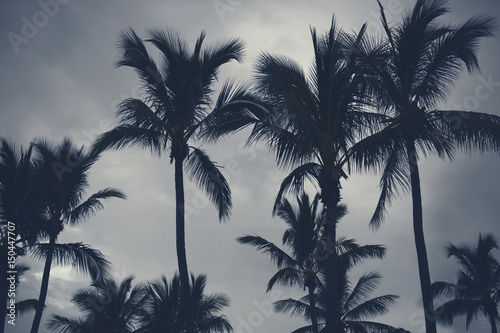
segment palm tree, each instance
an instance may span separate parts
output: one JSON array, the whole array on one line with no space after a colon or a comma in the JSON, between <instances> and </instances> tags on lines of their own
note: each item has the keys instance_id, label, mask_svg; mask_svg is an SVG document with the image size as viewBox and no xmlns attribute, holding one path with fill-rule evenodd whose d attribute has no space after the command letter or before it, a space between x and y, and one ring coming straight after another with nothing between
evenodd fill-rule
<instances>
[{"instance_id":1,"label":"palm tree","mask_svg":"<svg viewBox=\"0 0 500 333\"><path fill-rule=\"evenodd\" d=\"M304 193L297 197L298 210L294 209L288 200L284 199L277 209L277 215L290 226L283 234L282 243L291 249L291 255L274 244L259 236L244 236L237 239L238 243L252 245L262 252L269 255L279 270L270 280L267 287L268 292L278 283L287 286L297 285L308 289L308 299L310 310L311 329L314 333L318 332L318 324L316 310L316 298L315 294L316 287L322 283L319 279L318 275L324 267L324 260L328 257L329 245L323 235L325 216L319 205L320 195L316 195L311 203L308 194ZM376 245L359 246L354 240L340 237L335 245L338 256L338 265L350 268L363 259L368 258L383 258L385 251L384 247ZM347 213L346 205L338 205L337 210L337 218L339 219Z\"/></svg>"},{"instance_id":2,"label":"palm tree","mask_svg":"<svg viewBox=\"0 0 500 333\"><path fill-rule=\"evenodd\" d=\"M90 288L80 289L73 295L71 302L77 306L79 310L85 313L84 317L77 319L73 319L63 316L53 314L47 324L47 328L56 333L71 333L75 332L88 333L106 332L109 333L122 333L135 332L140 324L140 320L144 314L145 305L148 299L148 295L144 285L140 284L132 287L133 276L129 276L122 281L119 285L111 278L107 278L102 280L93 282Z\"/></svg>"},{"instance_id":3,"label":"palm tree","mask_svg":"<svg viewBox=\"0 0 500 333\"><path fill-rule=\"evenodd\" d=\"M372 319L389 311L389 307L394 305L398 296L394 295L384 295L371 298L370 294L379 286L382 276L377 272L371 272L364 274L360 277L355 285L352 284L347 274L347 270L345 267L339 267L338 288L340 295L338 307L339 311L338 317L339 321L338 326L341 333L366 333L375 332L379 333L400 332L407 332L385 324L373 321ZM325 279L324 274L319 274L321 283L318 287L319 292L314 296L317 300L317 306L314 310L309 302L311 295L305 296L298 300L290 298L278 301L274 303L274 311L282 313L290 312L294 316L300 316L307 320L311 320L311 315L312 311L316 312L320 321L319 326L324 328L320 331L325 332L325 318L327 315L325 307L326 299ZM314 332L314 325L300 328L292 332Z\"/></svg>"},{"instance_id":4,"label":"palm tree","mask_svg":"<svg viewBox=\"0 0 500 333\"><path fill-rule=\"evenodd\" d=\"M147 148L160 156L170 151L170 161L174 162L176 209L176 246L184 309L188 333L194 333L194 328L185 245L185 216L183 174L185 166L190 176L205 192L218 209L219 220L224 220L229 217L231 206L231 193L227 182L217 166L202 149L190 146L189 142L197 138L207 119L212 102L213 86L217 79L219 67L233 59L241 63L244 44L239 38L216 42L204 47L205 32L201 33L191 53L183 39L176 33L170 30L154 29L149 31L147 40L159 50L163 57L162 62L159 67L150 56L143 42L132 29L121 33L119 40L120 58L116 65L131 67L136 71L143 85L144 91L143 99L125 99L118 108L117 114L120 119L120 125L96 139L95 148L98 151L111 148L118 149L130 145ZM231 83L226 83L215 104L215 108L222 108L228 105L242 112L247 108L255 105L253 96L246 93L242 84L233 90Z\"/></svg>"},{"instance_id":5,"label":"palm tree","mask_svg":"<svg viewBox=\"0 0 500 333\"><path fill-rule=\"evenodd\" d=\"M32 143L27 150L17 145L1 138L0 143L0 304L6 304L9 290L8 271L17 271L19 276L21 270L14 269L15 263L8 257L19 257L25 255L27 246L35 242L38 236L33 226L37 219L37 206L40 202L39 198L36 199L34 190L37 180L32 159ZM3 331L5 323L5 308L0 317L0 330Z\"/></svg>"},{"instance_id":6,"label":"palm tree","mask_svg":"<svg viewBox=\"0 0 500 333\"><path fill-rule=\"evenodd\" d=\"M247 236L236 238L240 244L246 244L254 246L259 250L271 256L271 260L275 262L279 270L270 280L267 287L268 292L278 283L285 285L299 285L308 289L309 295L312 296L316 287L316 283L318 267L316 257L318 254L318 245L320 241L320 229L323 223L324 216L319 208L319 195L315 196L311 203L309 197L305 192L299 197L297 197L298 208L297 212L288 200L284 199L277 210L277 215L289 226L283 235L282 243L291 249L291 256L272 243L259 236ZM315 307L315 301L314 297L310 297L311 307L312 311L311 316L313 332L318 333L317 326L317 318L314 311Z\"/></svg>"},{"instance_id":7,"label":"palm tree","mask_svg":"<svg viewBox=\"0 0 500 333\"><path fill-rule=\"evenodd\" d=\"M149 301L139 332L144 333L149 333L172 332L177 333L186 332L181 296L181 289L179 276L176 274L169 284L164 275L157 281L150 283L147 288L147 292L149 296ZM196 332L204 333L223 332L232 332L232 327L226 317L220 314L223 308L229 306L229 300L227 296L217 293L205 295L205 290L207 277L204 275L195 276L191 275L192 294L191 292L195 325Z\"/></svg>"},{"instance_id":8,"label":"palm tree","mask_svg":"<svg viewBox=\"0 0 500 333\"><path fill-rule=\"evenodd\" d=\"M383 171L380 182L381 194L370 225L377 229L384 219L385 205L393 199L399 187L412 192L413 227L427 333L436 333L436 325L433 319L434 308L431 287L431 282L424 236L422 204L418 159L419 155L436 154L441 157L453 157L456 146L468 152L476 150L484 151L490 148L498 152L500 147L500 117L481 113L437 110L438 103L445 100L460 72L465 68L471 73L479 68L477 56L479 39L491 36L494 25L493 19L476 16L457 26L438 21L448 11L447 0L418 0L412 11L406 14L401 23L390 26L385 17L383 8L380 4L382 21L386 34L386 41L389 57L386 65L379 68L379 80L372 81L380 107L388 118L383 122L387 125L383 130L359 143L356 148L354 159L360 168L375 166Z\"/></svg>"},{"instance_id":9,"label":"palm tree","mask_svg":"<svg viewBox=\"0 0 500 333\"><path fill-rule=\"evenodd\" d=\"M447 295L455 298L436 308L437 320L447 326L453 324L453 317L466 315L466 328L468 329L472 321L482 314L489 319L491 326L491 333L497 333L496 323L500 321L498 306L500 302L500 264L493 255L492 251L500 249L495 238L492 234L480 235L476 246L472 247L467 244L456 246L451 243L446 247L447 257L454 257L461 268L458 272L455 284L446 282L437 282L433 283L434 292L435 296Z\"/></svg>"},{"instance_id":10,"label":"palm tree","mask_svg":"<svg viewBox=\"0 0 500 333\"><path fill-rule=\"evenodd\" d=\"M93 153L87 153L73 145L69 139L64 139L60 145L54 146L42 140L34 145L39 157L35 162L37 171L42 179L38 195L44 198L44 206L40 213L41 222L36 226L41 238L48 238L48 243L37 242L30 250L34 259L43 259L45 262L37 308L32 326L31 333L38 332L47 294L52 263L67 266L71 265L84 273L90 274L95 281L109 276L110 264L101 252L97 251L82 243L73 243L61 244L57 243L58 237L66 225L73 226L85 220L104 207L100 201L114 197L124 199L125 195L120 191L112 188L108 188L98 191L83 201L83 197L88 186L87 174L89 169L98 159L98 155Z\"/></svg>"},{"instance_id":11,"label":"palm tree","mask_svg":"<svg viewBox=\"0 0 500 333\"><path fill-rule=\"evenodd\" d=\"M275 211L285 193L291 190L297 193L302 191L304 180L308 179L320 187L321 199L326 208L325 237L333 244L336 240L336 208L340 198L340 177L346 177L344 167L350 159L352 145L372 130L377 130L385 116L379 114L367 112L366 108L370 95L368 82L375 77L372 73L376 64L384 59L382 49L366 36L366 24L362 27L357 35L345 34L332 19L331 29L324 35L318 36L315 29L311 29L314 52L314 63L307 78L299 65L287 57L270 55L266 53L260 55L257 61L256 72L256 86L265 98L265 104L272 104L273 118L264 113L240 112L222 109L215 113L204 136L214 140L247 126L254 126L249 138L249 143L259 140L266 142L276 155L278 166L285 168L295 168L283 181L276 200ZM331 323L335 322L336 304L336 256L335 251L330 251L326 263L327 292L331 297L327 297L327 321ZM335 325L327 323L328 332L336 332Z\"/></svg>"}]
</instances>

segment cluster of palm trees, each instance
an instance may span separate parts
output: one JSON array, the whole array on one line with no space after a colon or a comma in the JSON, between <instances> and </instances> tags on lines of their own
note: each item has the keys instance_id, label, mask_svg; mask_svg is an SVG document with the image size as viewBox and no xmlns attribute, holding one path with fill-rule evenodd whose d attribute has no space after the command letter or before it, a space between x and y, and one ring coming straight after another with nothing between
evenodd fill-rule
<instances>
[{"instance_id":1,"label":"cluster of palm trees","mask_svg":"<svg viewBox=\"0 0 500 333\"><path fill-rule=\"evenodd\" d=\"M101 252L83 243L59 243L58 238L66 226L73 226L84 221L103 207L102 201L111 198L126 198L122 192L113 188L105 188L84 199L88 185L88 170L100 156L92 152L86 152L81 148L76 147L69 139L64 139L61 144L55 145L43 140L34 141L28 149L22 149L2 138L0 142L0 201L2 258L1 304L6 304L9 288L6 277L7 271L27 270L21 266L11 270L6 256L10 247L9 240L8 226L11 222L15 227L13 233L15 258L30 254L34 260L44 260L44 266L39 297L20 304L20 314L31 311L35 311L31 332L38 332L44 308L49 285L50 272L53 264L70 266L83 273L88 274L96 281L111 277L111 264ZM3 331L6 316L2 314L1 327Z\"/></svg>"},{"instance_id":2,"label":"cluster of palm trees","mask_svg":"<svg viewBox=\"0 0 500 333\"><path fill-rule=\"evenodd\" d=\"M79 318L70 318L58 315L52 315L48 322L47 326L52 332L59 333L91 332L122 333L129 332L142 333L185 332L185 322L183 310L180 301L181 290L179 278L176 274L169 283L164 275L156 281L132 286L133 276L126 277L119 285L112 279L107 279L95 282L89 288L77 290L71 300L86 316ZM226 317L219 313L230 304L228 297L224 294L216 293L205 295L207 277L203 275L195 276L191 274L191 304L193 304L194 323L196 332L232 332L232 327Z\"/></svg>"},{"instance_id":3,"label":"cluster of palm trees","mask_svg":"<svg viewBox=\"0 0 500 333\"><path fill-rule=\"evenodd\" d=\"M300 284L310 292L303 300L289 300L275 305L278 311L293 311L311 319L313 332L359 332L385 329L354 323L385 312L395 299L394 294L372 299L375 311L352 314L368 296L351 287L347 273L354 264L366 257L383 257L381 248L356 254L356 249L368 249L338 237L336 225L345 208L341 204L341 182L351 170L381 170L380 197L369 225L377 229L383 221L387 207L400 189L411 192L415 242L427 333L436 333L435 308L423 227L422 199L418 161L420 156L435 155L452 159L456 151L500 151L500 117L483 113L436 109L446 99L461 70L472 72L479 68L477 55L479 39L493 35L494 19L487 17L474 17L459 25L444 22L442 16L449 11L445 0L417 0L413 9L405 14L401 22L388 22L379 2L384 35L380 40L368 34L366 24L355 33L347 33L332 20L331 29L322 34L311 28L314 56L310 71L306 74L298 63L286 56L261 53L257 59L253 82L237 84L230 80L224 83L217 98L213 96L220 67L231 60L242 61L244 43L236 38L205 45L205 33L201 32L192 51L178 33L171 30L151 29L143 40L131 28L120 33L118 67L126 66L136 71L142 84L143 97L125 99L116 109L120 125L98 137L88 153L66 140L58 147L41 140L36 141L26 150L19 150L4 140L1 153L1 188L2 256L6 255L5 227L9 220L18 226L18 254L29 253L46 262L32 332L37 332L44 306L52 263L75 263L80 270L90 273L95 282L94 288L115 288L109 279L109 263L101 253L82 243L58 244L56 239L66 225L75 225L102 208L102 200L113 197L125 198L119 190L107 188L83 200L87 171L105 150L138 146L160 156L168 155L174 166L176 209L176 244L179 274L178 282L183 325L182 332L197 332L193 297L194 280L190 281L185 246L184 171L204 191L217 208L221 222L229 218L232 205L229 185L215 162L195 143L216 141L243 128L250 128L248 143L264 142L275 155L278 167L290 171L279 188L273 211L291 225L282 242L293 250L291 257L259 236L247 236L239 239L269 253L280 270L270 281L269 289L276 283ZM310 225L292 225L293 207L286 199L287 194L299 195L299 206L311 206L304 219L310 220ZM380 279L378 273L369 273L358 280L361 289L372 290ZM305 180L315 184L318 194L311 204L303 193ZM158 64L147 50L145 42L153 44L163 57ZM2 278L2 303L7 299ZM445 323L451 321L448 313L442 317ZM464 312L450 310L453 315Z\"/></svg>"}]
</instances>

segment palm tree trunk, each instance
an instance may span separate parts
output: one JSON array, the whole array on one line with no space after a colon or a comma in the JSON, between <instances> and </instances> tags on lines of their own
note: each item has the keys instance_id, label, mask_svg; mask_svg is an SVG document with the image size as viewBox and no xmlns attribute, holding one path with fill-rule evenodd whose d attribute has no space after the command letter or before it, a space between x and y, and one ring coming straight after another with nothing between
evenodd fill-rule
<instances>
[{"instance_id":1,"label":"palm tree trunk","mask_svg":"<svg viewBox=\"0 0 500 333\"><path fill-rule=\"evenodd\" d=\"M339 179L339 174L334 170L323 170L320 181L321 195L323 202L326 207L326 219L325 223L326 251L327 256L325 265L326 285L326 324L325 333L338 333L339 311L338 307L339 301L339 297L337 277L337 261L336 238L336 209L337 205L340 200Z\"/></svg>"},{"instance_id":2,"label":"palm tree trunk","mask_svg":"<svg viewBox=\"0 0 500 333\"><path fill-rule=\"evenodd\" d=\"M498 333L496 325L495 316L495 314L489 314L489 318L491 326L491 333Z\"/></svg>"},{"instance_id":3,"label":"palm tree trunk","mask_svg":"<svg viewBox=\"0 0 500 333\"><path fill-rule=\"evenodd\" d=\"M416 152L414 142L410 141L407 141L407 151L409 158L412 197L413 215L413 226L419 273L423 305L425 316L425 321L426 333L437 333L436 323L434 315L434 308L429 266L424 236L423 225L423 214L420 181L418 165L416 159Z\"/></svg>"},{"instance_id":4,"label":"palm tree trunk","mask_svg":"<svg viewBox=\"0 0 500 333\"><path fill-rule=\"evenodd\" d=\"M181 287L181 302L183 307L186 332L189 333L195 333L194 320L188 270L185 245L185 207L183 181L183 158L175 158L175 182L176 204L176 244L178 264Z\"/></svg>"},{"instance_id":5,"label":"palm tree trunk","mask_svg":"<svg viewBox=\"0 0 500 333\"><path fill-rule=\"evenodd\" d=\"M312 329L313 333L318 333L318 323L317 318L316 305L314 291L314 287L309 286L308 289L309 294L310 312L312 325Z\"/></svg>"},{"instance_id":6,"label":"palm tree trunk","mask_svg":"<svg viewBox=\"0 0 500 333\"><path fill-rule=\"evenodd\" d=\"M37 305L36 311L31 330L31 333L37 333L39 329L40 324L44 308L48 289L50 273L56 238L54 237L50 237L48 251L45 263L42 280L39 298L39 301Z\"/></svg>"}]
</instances>

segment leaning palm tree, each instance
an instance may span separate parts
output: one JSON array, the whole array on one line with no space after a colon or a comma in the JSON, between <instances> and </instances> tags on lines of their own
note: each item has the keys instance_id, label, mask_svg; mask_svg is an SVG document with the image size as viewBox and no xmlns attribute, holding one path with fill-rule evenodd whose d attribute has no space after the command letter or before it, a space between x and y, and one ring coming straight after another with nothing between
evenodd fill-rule
<instances>
[{"instance_id":1,"label":"leaning palm tree","mask_svg":"<svg viewBox=\"0 0 500 333\"><path fill-rule=\"evenodd\" d=\"M360 168L375 166L383 171L380 182L381 194L370 225L377 229L383 220L386 206L395 196L399 187L412 192L413 226L420 281L427 333L436 333L436 324L432 319L434 310L428 261L424 237L422 203L418 162L419 155L436 154L441 157L452 157L457 147L469 152L475 150L483 151L490 149L500 152L500 117L482 113L436 110L439 103L445 101L460 72L464 69L473 72L479 68L477 55L479 39L491 36L494 25L493 19L485 17L473 17L461 25L455 26L438 20L449 11L446 0L418 0L412 11L406 14L401 23L390 26L385 17L383 8L380 4L382 21L386 34L386 41L389 57L386 65L379 68L379 80L373 81L379 106L388 119L383 122L387 125L382 131L358 143L354 159Z\"/></svg>"},{"instance_id":2,"label":"leaning palm tree","mask_svg":"<svg viewBox=\"0 0 500 333\"><path fill-rule=\"evenodd\" d=\"M466 328L468 329L472 321L480 315L486 316L491 324L491 333L497 333L497 324L500 320L498 307L500 302L500 264L493 255L492 251L500 249L495 238L491 233L484 236L480 235L476 246L472 247L467 244L456 246L451 243L446 247L447 257L454 257L461 268L458 272L455 284L447 282L437 282L433 283L434 292L435 296L449 296L455 298L436 308L437 320L447 326L453 324L454 317L466 315Z\"/></svg>"},{"instance_id":3,"label":"leaning palm tree","mask_svg":"<svg viewBox=\"0 0 500 333\"><path fill-rule=\"evenodd\" d=\"M344 333L373 333L408 332L389 325L373 321L373 319L388 312L390 306L394 305L398 297L395 295L384 295L371 298L370 294L379 286L382 276L377 272L371 272L364 274L360 277L355 285L352 284L347 274L347 270L341 268L339 271L338 284L339 282L340 297L338 307L339 313L338 331ZM274 303L274 311L282 313L290 313L294 316L299 316L307 320L311 320L311 314L313 310L318 313L320 332L324 332L326 312L325 306L326 302L325 298L326 294L324 286L324 275L320 274L323 283L319 285L318 292L315 296L317 299L317 305L316 310L312 308L309 302L310 296L305 296L298 300L290 298L278 301ZM314 327L311 325L297 329L292 333L307 332L314 332Z\"/></svg>"},{"instance_id":4,"label":"leaning palm tree","mask_svg":"<svg viewBox=\"0 0 500 333\"><path fill-rule=\"evenodd\" d=\"M179 333L186 332L181 296L181 289L179 276L176 274L170 282L163 276L157 281L150 283L147 288L147 292L149 296L149 301L146 307L145 315L141 322L141 327L137 332L144 333L155 333L168 332ZM191 295L193 307L195 327L196 331L201 333L232 332L232 327L226 317L220 314L223 308L229 306L229 298L223 294L215 293L208 295L205 294L206 281L207 279L206 275L200 275L196 277L191 274L191 285L193 286Z\"/></svg>"},{"instance_id":5,"label":"leaning palm tree","mask_svg":"<svg viewBox=\"0 0 500 333\"><path fill-rule=\"evenodd\" d=\"M88 333L100 332L113 333L122 333L135 332L140 325L140 318L144 317L146 303L149 298L144 285L140 284L132 287L133 276L128 276L119 285L111 278L98 281L94 281L89 288L83 289L79 289L72 297L71 302L77 306L79 310L85 313L85 316L78 319L74 319L58 315L52 315L46 326L53 332L58 333L71 333L75 332Z\"/></svg>"},{"instance_id":6,"label":"leaning palm tree","mask_svg":"<svg viewBox=\"0 0 500 333\"><path fill-rule=\"evenodd\" d=\"M319 205L319 195L316 195L311 203L307 194L303 194L297 198L298 210L294 209L288 200L284 199L277 209L277 215L290 226L283 234L282 244L291 249L291 255L273 243L257 235L240 237L236 240L242 244L252 245L262 252L268 254L279 270L268 282L267 291L269 291L277 284L288 286L298 285L308 290L308 300L310 308L311 331L315 333L319 332L316 310L316 300L315 291L317 286L322 284L318 276L324 267L324 263L329 251L334 250L338 253L338 266L350 268L362 260L368 258L382 258L385 254L385 248L379 245L372 245L360 246L353 240L341 236L335 244L328 244L323 235L325 216ZM337 210L338 220L346 214L347 210L345 205L338 205Z\"/></svg>"},{"instance_id":7,"label":"leaning palm tree","mask_svg":"<svg viewBox=\"0 0 500 333\"><path fill-rule=\"evenodd\" d=\"M379 114L368 112L366 107L370 100L369 81L374 78L373 71L376 64L384 59L382 50L366 35L366 24L362 27L357 35L348 35L338 27L333 19L331 28L324 36L318 36L315 29L311 29L314 52L314 61L308 78L297 63L286 57L272 55L265 53L259 56L256 67L256 86L265 98L265 103L271 103L274 117L268 119L268 115L222 109L215 113L208 125L205 135L214 140L236 131L245 126L254 126L249 138L250 143L259 140L266 142L276 155L278 165L286 169L294 169L283 181L276 200L275 211L285 193L291 190L298 194L302 189L305 179L309 179L319 187L322 201L326 208L325 236L332 245L336 240L336 208L340 198L340 185L341 177L346 177L344 168L350 159L352 145L372 130L376 131L385 117ZM326 263L327 290L331 297L327 297L327 322L328 332L335 332L336 294L336 251L330 251Z\"/></svg>"},{"instance_id":8,"label":"leaning palm tree","mask_svg":"<svg viewBox=\"0 0 500 333\"><path fill-rule=\"evenodd\" d=\"M38 242L29 249L35 260L45 260L38 304L30 333L38 332L43 312L49 284L49 280L52 264L75 267L81 272L90 274L95 281L109 276L110 264L102 253L82 243L71 243L61 244L57 242L59 236L64 229L66 225L73 226L84 221L104 207L101 201L114 197L124 199L125 195L119 190L111 188L106 188L97 192L83 201L83 197L88 186L88 169L98 160L98 155L93 153L86 153L82 148L78 148L68 139L64 139L60 145L54 145L42 140L35 144L35 148L39 156L35 162L35 167L41 179L41 185L37 187L37 195L44 198L43 203L43 209L39 212L41 221L35 226L41 238L48 239L48 243Z\"/></svg>"},{"instance_id":9,"label":"leaning palm tree","mask_svg":"<svg viewBox=\"0 0 500 333\"><path fill-rule=\"evenodd\" d=\"M119 40L120 58L116 65L131 67L136 71L143 85L143 99L128 98L118 106L117 114L120 119L120 125L99 137L95 144L95 149L99 151L112 148L117 149L130 145L149 149L160 156L169 152L171 162L174 162L176 210L176 246L185 318L187 322L187 332L194 333L194 328L185 245L184 166L190 176L205 192L218 209L219 220L224 220L229 217L231 206L231 196L228 184L218 167L209 157L204 150L188 145L198 137L199 132L211 111L213 88L220 66L232 60L241 62L244 45L241 40L237 39L216 42L204 47L205 32L201 33L192 52L181 37L171 30L155 29L149 31L147 41L151 42L162 54L162 63L158 66L148 52L143 42L132 29L121 33ZM221 94L214 106L219 108L230 102L231 107L241 111L254 105L252 95L246 94L243 86L231 90L232 84L225 84L223 91L232 91L228 94Z\"/></svg>"}]
</instances>

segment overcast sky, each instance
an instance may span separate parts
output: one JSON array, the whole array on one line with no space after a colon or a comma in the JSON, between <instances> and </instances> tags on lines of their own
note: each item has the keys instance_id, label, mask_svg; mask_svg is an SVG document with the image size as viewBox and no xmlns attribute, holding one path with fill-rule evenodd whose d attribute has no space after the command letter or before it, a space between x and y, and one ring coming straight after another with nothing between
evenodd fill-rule
<instances>
[{"instance_id":1,"label":"overcast sky","mask_svg":"<svg viewBox=\"0 0 500 333\"><path fill-rule=\"evenodd\" d=\"M356 30L367 20L373 33L381 33L376 0L315 0L311 1L235 0L201 1L59 0L58 6L44 6L44 2L5 0L0 2L0 136L26 145L37 136L60 142L66 135L80 145L86 145L97 136L118 123L114 113L116 104L125 98L138 96L138 81L133 71L127 68L115 69L117 36L121 30L132 26L141 37L149 27L166 27L178 30L192 46L203 28L207 33L206 41L228 37L241 37L247 44L245 64L229 63L222 72L221 80L231 76L241 79L249 79L255 57L263 51L290 56L308 69L313 55L309 27L324 31L329 27L333 13L346 31ZM270 216L273 201L285 173L276 169L273 158L263 147L244 148L245 131L215 146L202 146L222 166L232 189L234 208L230 222L219 225L215 209L186 178L187 232L188 268L195 274L207 273L209 291L223 292L231 298L232 306L224 311L237 333L264 332L289 332L305 324L302 320L268 312L259 305L282 298L303 295L303 290L278 287L274 294L265 294L266 283L276 270L267 258L250 247L237 244L235 238L247 234L257 234L279 244L285 223ZM105 209L77 228L66 228L59 242L83 241L106 254L112 262L116 279L120 280L131 274L136 275L136 282L146 282L164 274L170 279L176 270L173 167L166 158L151 157L147 151L129 149L116 152L106 152L91 170L89 194L108 186L120 188L129 196L126 201L117 199L105 203ZM476 242L479 233L492 232L499 238L500 158L491 154L457 155L453 163L432 157L420 160L425 230L432 280L454 280L456 265L444 256L444 246L449 242ZM387 259L367 261L355 270L353 278L366 271L376 269L384 276L382 285L372 296L390 293L401 296L396 307L379 321L415 332L424 332L416 259L411 222L411 207L409 197L403 197L390 207L388 218L378 231L372 232L367 226L378 197L378 176L353 174L342 185L342 196L350 212L339 224L339 234L357 239L360 244L385 244L388 249ZM481 41L480 63L482 72L461 77L444 109L476 110L499 115L500 95L500 36ZM54 268L51 273L47 304L42 323L53 313L77 316L77 309L68 303L74 291L89 284L91 278L75 274L70 268ZM476 14L487 14L500 19L499 0L454 0L446 20L459 23ZM23 277L20 298L37 298L42 272L42 264L21 259L33 269ZM400 0L383 0L389 20L400 20L402 9L413 5L414 1ZM28 332L31 324L32 314L18 319L17 327L7 326L6 332ZM465 332L465 319L459 318L453 328L441 328L439 332ZM470 328L476 332L489 331L487 320L482 319Z\"/></svg>"}]
</instances>

